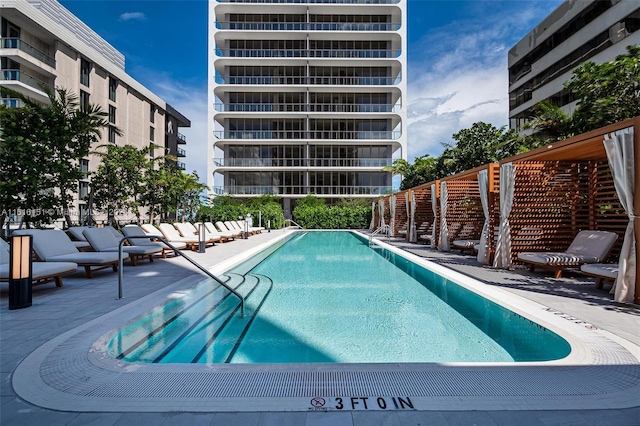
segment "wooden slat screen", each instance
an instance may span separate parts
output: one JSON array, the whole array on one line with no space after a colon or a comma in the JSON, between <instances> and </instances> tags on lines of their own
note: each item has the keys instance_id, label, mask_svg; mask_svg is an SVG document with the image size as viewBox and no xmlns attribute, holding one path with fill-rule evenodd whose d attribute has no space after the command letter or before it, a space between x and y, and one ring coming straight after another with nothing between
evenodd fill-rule
<instances>
[{"instance_id":1,"label":"wooden slat screen","mask_svg":"<svg viewBox=\"0 0 640 426\"><path fill-rule=\"evenodd\" d=\"M431 190L430 186L424 186L414 190L415 202L416 202L415 219L415 224L418 235L425 235L433 222L433 214L431 200ZM419 240L417 242L425 242Z\"/></svg>"},{"instance_id":2,"label":"wooden slat screen","mask_svg":"<svg viewBox=\"0 0 640 426\"><path fill-rule=\"evenodd\" d=\"M405 197L405 192L396 193L395 223L394 221L394 235L399 236L403 236L406 234L400 234L398 231L402 230L407 231L407 211Z\"/></svg>"},{"instance_id":3,"label":"wooden slat screen","mask_svg":"<svg viewBox=\"0 0 640 426\"><path fill-rule=\"evenodd\" d=\"M477 180L447 180L448 203L447 212L447 222L450 233L449 237L450 242L459 237L466 239L479 239L484 221L484 217ZM463 236L458 233L451 232L454 223L459 223L460 225L471 224L474 230L468 235Z\"/></svg>"},{"instance_id":4,"label":"wooden slat screen","mask_svg":"<svg viewBox=\"0 0 640 426\"><path fill-rule=\"evenodd\" d=\"M612 230L622 238L627 219L617 198L608 166L606 162L562 162L556 161L536 162L532 161L516 163L516 176L513 206L509 220L511 226L512 254L514 261L517 261L517 254L524 251L564 251L569 245L579 231L586 229ZM615 257L619 252L619 242L615 250Z\"/></svg>"}]
</instances>

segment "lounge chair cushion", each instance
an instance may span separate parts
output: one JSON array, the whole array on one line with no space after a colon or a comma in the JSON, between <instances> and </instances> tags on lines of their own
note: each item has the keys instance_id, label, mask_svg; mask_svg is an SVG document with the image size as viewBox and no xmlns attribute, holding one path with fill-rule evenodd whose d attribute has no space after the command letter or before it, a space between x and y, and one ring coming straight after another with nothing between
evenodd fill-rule
<instances>
[{"instance_id":1,"label":"lounge chair cushion","mask_svg":"<svg viewBox=\"0 0 640 426\"><path fill-rule=\"evenodd\" d=\"M148 235L141 227L134 225L127 225L122 229L125 236L130 237L140 236L146 238L132 238L128 240L131 245L138 246L159 247L162 249L171 249L165 243L152 241L146 236ZM183 242L178 242L168 241L178 249L186 248L186 244ZM161 237L163 235L158 231L152 235Z\"/></svg>"},{"instance_id":2,"label":"lounge chair cushion","mask_svg":"<svg viewBox=\"0 0 640 426\"><path fill-rule=\"evenodd\" d=\"M193 237L189 238L182 237L178 231L173 225L166 223L162 223L159 225L159 229L162 235L169 241L173 241L184 242L188 244L194 244L198 243L198 239Z\"/></svg>"},{"instance_id":3,"label":"lounge chair cushion","mask_svg":"<svg viewBox=\"0 0 640 426\"><path fill-rule=\"evenodd\" d=\"M598 263L604 261L618 237L616 233L604 231L585 230L578 233L569 247L565 252L524 252L518 254L518 258L526 262L538 264L576 266L587 263Z\"/></svg>"},{"instance_id":4,"label":"lounge chair cushion","mask_svg":"<svg viewBox=\"0 0 640 426\"><path fill-rule=\"evenodd\" d=\"M86 238L84 236L83 231L86 229L91 228L88 226L77 226L73 227L69 227L66 232L70 235L73 240L78 241L82 241L86 242Z\"/></svg>"},{"instance_id":5,"label":"lounge chair cushion","mask_svg":"<svg viewBox=\"0 0 640 426\"><path fill-rule=\"evenodd\" d=\"M610 279L616 279L618 274L618 264L590 264L586 265L582 265L580 269L583 272L587 274L605 278Z\"/></svg>"},{"instance_id":6,"label":"lounge chair cushion","mask_svg":"<svg viewBox=\"0 0 640 426\"><path fill-rule=\"evenodd\" d=\"M452 246L456 248L471 249L473 248L480 243L480 240L454 240L452 244Z\"/></svg>"},{"instance_id":7,"label":"lounge chair cushion","mask_svg":"<svg viewBox=\"0 0 640 426\"><path fill-rule=\"evenodd\" d=\"M90 228L83 231L83 233L88 241L97 252L118 252L120 241L109 228ZM153 246L123 246L123 252L136 255L148 255L162 251L162 247L158 244Z\"/></svg>"},{"instance_id":8,"label":"lounge chair cushion","mask_svg":"<svg viewBox=\"0 0 640 426\"><path fill-rule=\"evenodd\" d=\"M78 264L71 262L32 262L32 278L36 280L74 272L78 269ZM9 263L0 263L0 280L4 281L9 279Z\"/></svg>"},{"instance_id":9,"label":"lounge chair cushion","mask_svg":"<svg viewBox=\"0 0 640 426\"><path fill-rule=\"evenodd\" d=\"M66 233L60 230L41 230L32 229L15 231L13 232L18 235L33 235L33 248L37 255L40 259L49 262L69 262L76 263L81 266L90 265L102 265L118 261L118 253L79 252L74 245ZM122 258L126 258L129 256L125 253Z\"/></svg>"}]
</instances>

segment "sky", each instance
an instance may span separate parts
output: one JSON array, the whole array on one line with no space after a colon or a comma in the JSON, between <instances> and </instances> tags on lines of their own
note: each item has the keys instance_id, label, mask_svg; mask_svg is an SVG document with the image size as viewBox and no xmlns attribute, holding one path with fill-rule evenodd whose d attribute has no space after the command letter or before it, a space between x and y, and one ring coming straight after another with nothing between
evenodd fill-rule
<instances>
[{"instance_id":1,"label":"sky","mask_svg":"<svg viewBox=\"0 0 640 426\"><path fill-rule=\"evenodd\" d=\"M480 121L499 127L508 126L508 83L507 56L509 49L525 36L541 21L561 4L562 0L408 0L407 7L407 116L408 160L413 163L415 158L427 154L436 158L442 153L445 143L453 143L452 135ZM197 171L201 182L206 182L207 156L207 76L208 0L153 0L133 1L111 0L57 0L125 56L125 69L127 73L191 120L191 128L182 128L181 132L187 137L186 172Z\"/></svg>"}]
</instances>

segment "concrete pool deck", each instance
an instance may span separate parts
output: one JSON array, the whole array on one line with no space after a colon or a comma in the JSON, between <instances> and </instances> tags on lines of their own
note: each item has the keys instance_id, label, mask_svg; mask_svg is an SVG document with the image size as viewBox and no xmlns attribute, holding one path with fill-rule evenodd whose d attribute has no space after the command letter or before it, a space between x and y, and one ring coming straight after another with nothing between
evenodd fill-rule
<instances>
[{"instance_id":1,"label":"concrete pool deck","mask_svg":"<svg viewBox=\"0 0 640 426\"><path fill-rule=\"evenodd\" d=\"M63 338L66 333L77 337L78 331L110 326L101 317L108 315L114 319L122 309L138 309L152 293L169 293L174 285L187 277L195 276L196 270L181 258L139 264L135 267L125 266L124 300L117 300L117 274L107 271L98 272L93 280L86 279L79 273L65 278L65 288L55 288L52 284L34 288L34 306L14 311L8 311L6 284L2 288L2 304L0 308L0 350L2 374L1 424L131 424L143 421L159 424L283 425L316 424L347 425L408 424L485 424L490 425L525 424L640 425L640 396L620 394L619 399L626 400L622 407L594 410L580 405L562 404L551 409L538 410L514 406L507 409L496 409L502 404L509 404L504 399L489 396L471 411L454 409L461 402L451 398L443 398L424 410L362 411L363 400L355 400L361 410L321 412L312 410L289 412L291 402L281 397L282 411L261 411L257 406L234 412L202 413L197 403L191 409L185 404L171 412L133 412L141 407L113 411L108 396L93 407L56 407L56 396L41 387L40 392L52 401L52 410L29 403L15 393L13 383L29 388L22 377L14 377L17 367L26 368L45 344L58 347L70 346L71 352L59 352L60 358L47 366L62 382L48 384L63 389L66 383L64 375L57 376L56 369L65 374L70 374L78 381L96 379L82 376L83 372L70 359L77 340ZM554 280L546 273L530 273L524 270L498 271L480 266L472 257L450 253L440 253L420 245L408 244L400 240L390 240L391 244L424 257L546 307L565 322L591 325L616 337L640 345L640 309L635 306L616 304L608 292L595 289L592 279L570 274L562 280ZM209 248L205 254L188 253L206 267L211 267L268 241L283 235L283 231L275 231ZM617 375L609 365L589 367L594 381L606 382ZM559 375L567 381L561 367L557 367ZM399 401L389 399L382 403L394 404ZM594 397L594 406L604 406ZM146 383L145 392L155 385ZM558 402L551 391L549 398ZM610 401L609 407L615 407L615 401ZM639 399L634 407L633 398Z\"/></svg>"}]
</instances>

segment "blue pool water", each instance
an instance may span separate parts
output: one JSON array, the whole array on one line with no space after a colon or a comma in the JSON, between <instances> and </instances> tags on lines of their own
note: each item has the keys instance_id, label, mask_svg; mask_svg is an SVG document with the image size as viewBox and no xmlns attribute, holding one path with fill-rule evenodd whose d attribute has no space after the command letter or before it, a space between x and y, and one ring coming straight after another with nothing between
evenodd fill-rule
<instances>
[{"instance_id":1,"label":"blue pool water","mask_svg":"<svg viewBox=\"0 0 640 426\"><path fill-rule=\"evenodd\" d=\"M209 282L200 285L184 297L172 301L122 329L110 342L109 351L114 356L130 362L193 363L284 363L331 362L346 363L543 361L563 358L570 353L570 345L555 333L424 268L385 249L369 247L368 240L354 233L337 231L297 233L251 260L225 273L224 279L246 297L246 313L240 317L239 302L224 289Z\"/></svg>"}]
</instances>

